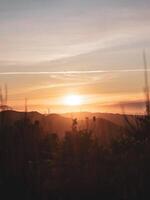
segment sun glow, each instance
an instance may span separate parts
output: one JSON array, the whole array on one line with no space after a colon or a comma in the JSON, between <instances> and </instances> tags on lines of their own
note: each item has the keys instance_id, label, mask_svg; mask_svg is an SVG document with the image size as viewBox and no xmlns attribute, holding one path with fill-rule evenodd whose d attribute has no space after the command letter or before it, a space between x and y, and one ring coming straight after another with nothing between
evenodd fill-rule
<instances>
[{"instance_id":1,"label":"sun glow","mask_svg":"<svg viewBox=\"0 0 150 200\"><path fill-rule=\"evenodd\" d=\"M64 104L70 106L75 106L83 104L82 103L82 97L79 95L69 95L65 97L64 98Z\"/></svg>"}]
</instances>

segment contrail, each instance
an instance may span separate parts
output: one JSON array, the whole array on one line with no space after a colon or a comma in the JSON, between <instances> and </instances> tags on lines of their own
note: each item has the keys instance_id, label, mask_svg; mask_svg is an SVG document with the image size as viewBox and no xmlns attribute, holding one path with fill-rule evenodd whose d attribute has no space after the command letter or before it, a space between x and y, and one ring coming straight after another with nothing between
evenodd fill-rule
<instances>
[{"instance_id":1,"label":"contrail","mask_svg":"<svg viewBox=\"0 0 150 200\"><path fill-rule=\"evenodd\" d=\"M0 72L0 75L39 75L54 74L88 74L103 73L118 73L116 72L121 73L136 72L142 72L145 70L143 69L125 69L121 70L94 70L78 71L36 71L38 72L34 71L27 72L21 71L23 72L19 71L21 72ZM150 69L147 69L147 71L150 71Z\"/></svg>"}]
</instances>

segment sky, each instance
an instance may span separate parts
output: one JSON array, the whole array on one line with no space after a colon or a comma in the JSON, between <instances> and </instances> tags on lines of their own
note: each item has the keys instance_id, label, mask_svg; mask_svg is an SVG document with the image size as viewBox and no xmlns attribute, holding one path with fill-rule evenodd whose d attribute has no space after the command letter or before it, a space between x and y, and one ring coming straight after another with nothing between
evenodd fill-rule
<instances>
[{"instance_id":1,"label":"sky","mask_svg":"<svg viewBox=\"0 0 150 200\"><path fill-rule=\"evenodd\" d=\"M150 11L150 1L148 0L84 0L0 0L0 85L2 86L7 83L9 91L9 104L15 109L20 110L24 110L24 98L28 98L29 105L29 109L47 113L47 108L55 112L81 111L120 112L123 104L128 112L138 113L143 111L144 92L143 65L142 53L145 48L148 63L149 65L150 47ZM74 94L81 95L84 100L82 105L75 108L63 105L62 99L68 94Z\"/></svg>"}]
</instances>

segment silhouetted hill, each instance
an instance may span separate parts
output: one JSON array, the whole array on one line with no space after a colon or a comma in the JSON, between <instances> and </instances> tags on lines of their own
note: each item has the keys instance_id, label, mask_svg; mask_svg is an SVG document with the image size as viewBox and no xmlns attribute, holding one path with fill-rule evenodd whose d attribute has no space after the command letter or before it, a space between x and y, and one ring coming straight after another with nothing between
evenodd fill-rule
<instances>
[{"instance_id":1,"label":"silhouetted hill","mask_svg":"<svg viewBox=\"0 0 150 200\"><path fill-rule=\"evenodd\" d=\"M92 118L94 115L96 118L100 118L108 120L112 122L117 125L122 126L124 127L125 125L125 119L123 114L119 114L107 113L99 113L83 112L80 113L78 112L74 113L73 112L73 117L76 118L81 119L85 119L87 117ZM133 122L134 118L134 116L132 115L126 115L131 122ZM66 113L62 115L65 117L70 117L71 115L71 113Z\"/></svg>"},{"instance_id":2,"label":"silhouetted hill","mask_svg":"<svg viewBox=\"0 0 150 200\"><path fill-rule=\"evenodd\" d=\"M25 118L25 112L21 112L9 110L7 111L0 112L0 117L1 119L2 115L5 120L6 121L10 123L10 124L14 123L14 122ZM37 112L33 111L34 112L29 112L27 113L27 117L32 121L34 122L36 120L40 120L43 116L43 115Z\"/></svg>"},{"instance_id":3,"label":"silhouetted hill","mask_svg":"<svg viewBox=\"0 0 150 200\"><path fill-rule=\"evenodd\" d=\"M73 116L78 118L78 129L87 129L87 123L85 119L85 117L89 117L88 128L94 132L95 132L97 136L106 141L108 139L106 138L111 138L115 136L116 133L120 132L122 129L120 125L120 121L122 120L123 116L119 115L107 114L95 113L97 114L87 113L81 113L79 114L83 116L82 117L77 113L76 112ZM41 126L47 134L48 133L57 133L60 137L64 136L64 135L66 131L70 131L72 127L72 120L69 116L69 114L60 115L58 114L54 114L44 115L37 112L28 112L27 114L27 118L31 120L33 123L38 120L39 121ZM25 118L25 114L24 112L10 111L0 112L0 117L1 121L3 118L3 123L8 123L11 125L15 123L15 122L19 120L23 120ZM94 124L93 119L92 120L93 115L97 117L96 121Z\"/></svg>"}]
</instances>

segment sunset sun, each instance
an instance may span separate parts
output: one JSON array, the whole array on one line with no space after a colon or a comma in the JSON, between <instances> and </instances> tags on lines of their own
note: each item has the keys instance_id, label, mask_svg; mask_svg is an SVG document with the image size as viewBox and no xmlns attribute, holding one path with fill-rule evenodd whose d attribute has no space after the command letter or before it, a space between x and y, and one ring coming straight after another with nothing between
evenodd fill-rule
<instances>
[{"instance_id":1,"label":"sunset sun","mask_svg":"<svg viewBox=\"0 0 150 200\"><path fill-rule=\"evenodd\" d=\"M64 99L64 104L70 106L75 106L83 104L82 103L82 97L79 95L67 95L69 96L65 96Z\"/></svg>"}]
</instances>

